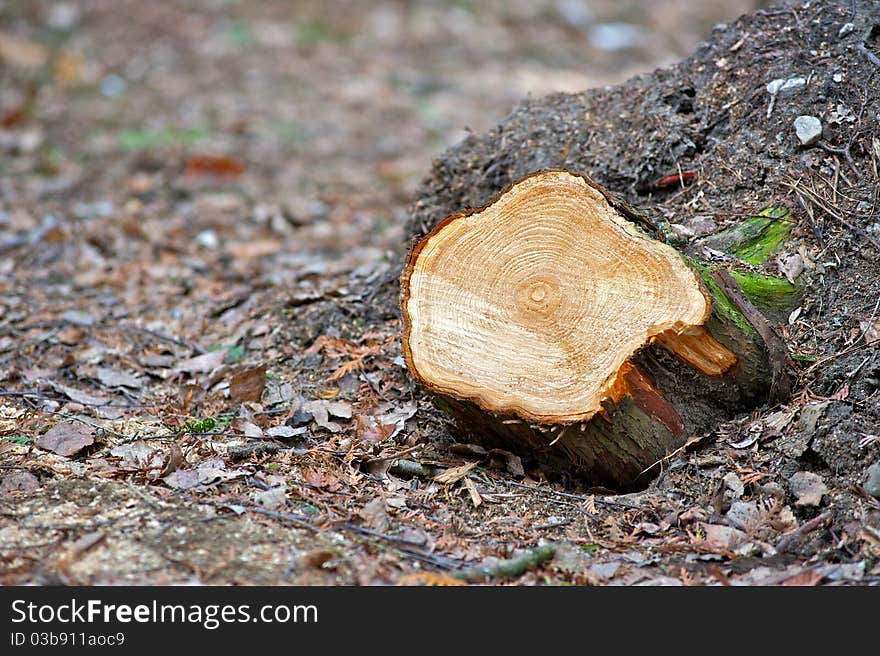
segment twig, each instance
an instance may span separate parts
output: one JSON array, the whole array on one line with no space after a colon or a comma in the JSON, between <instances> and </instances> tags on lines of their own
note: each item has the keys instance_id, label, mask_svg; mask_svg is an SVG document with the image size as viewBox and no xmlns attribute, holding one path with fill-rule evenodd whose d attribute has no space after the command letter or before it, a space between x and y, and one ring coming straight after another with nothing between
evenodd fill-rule
<instances>
[{"instance_id":1,"label":"twig","mask_svg":"<svg viewBox=\"0 0 880 656\"><path fill-rule=\"evenodd\" d=\"M123 483L128 490L146 502L149 506L155 510L161 510L164 504L160 501L151 497L137 488L137 487L126 481Z\"/></svg>"},{"instance_id":2,"label":"twig","mask_svg":"<svg viewBox=\"0 0 880 656\"><path fill-rule=\"evenodd\" d=\"M868 59L872 63L880 67L880 59L865 47L864 43L859 43L856 48L861 51Z\"/></svg>"},{"instance_id":3,"label":"twig","mask_svg":"<svg viewBox=\"0 0 880 656\"><path fill-rule=\"evenodd\" d=\"M547 545L530 550L519 558L503 560L492 566L481 566L466 568L451 574L452 577L470 582L485 582L494 578L505 577L517 577L529 570L535 568L552 559L556 552L556 546Z\"/></svg>"},{"instance_id":4,"label":"twig","mask_svg":"<svg viewBox=\"0 0 880 656\"><path fill-rule=\"evenodd\" d=\"M196 343L159 332L150 329L131 326L120 326L123 331L141 333L149 335L157 339L190 349L200 355L208 352Z\"/></svg>"},{"instance_id":5,"label":"twig","mask_svg":"<svg viewBox=\"0 0 880 656\"><path fill-rule=\"evenodd\" d=\"M336 528L340 528L348 531L379 538L389 541L418 547L425 546L421 540L415 540L411 538L400 537L370 529L355 524L347 523L336 524Z\"/></svg>"},{"instance_id":6,"label":"twig","mask_svg":"<svg viewBox=\"0 0 880 656\"><path fill-rule=\"evenodd\" d=\"M592 497L563 492L549 488L542 487L511 481L504 481L509 485L523 488L567 498L583 501L588 501ZM636 510L644 511L646 509L637 505L622 501L604 498L599 496L593 496L592 498L595 502L603 505L621 507Z\"/></svg>"},{"instance_id":7,"label":"twig","mask_svg":"<svg viewBox=\"0 0 880 656\"><path fill-rule=\"evenodd\" d=\"M868 234L862 229L846 220L841 214L829 208L819 196L813 191L806 188L800 187L798 181L792 181L789 185L796 194L804 205L802 195L804 195L827 214L867 241L880 252L880 243Z\"/></svg>"},{"instance_id":8,"label":"twig","mask_svg":"<svg viewBox=\"0 0 880 656\"><path fill-rule=\"evenodd\" d=\"M364 461L369 464L399 459L424 447L422 446L424 445L418 444L406 449L384 456L380 456Z\"/></svg>"},{"instance_id":9,"label":"twig","mask_svg":"<svg viewBox=\"0 0 880 656\"><path fill-rule=\"evenodd\" d=\"M832 146L827 142L823 140L819 140L816 145L827 152L844 155L848 164L858 178L862 178L861 174L855 165L854 161L850 152L850 145L843 147L836 147Z\"/></svg>"},{"instance_id":10,"label":"twig","mask_svg":"<svg viewBox=\"0 0 880 656\"><path fill-rule=\"evenodd\" d=\"M787 350L785 344L773 329L770 323L751 303L745 295L737 282L727 270L721 269L711 274L729 300L735 305L760 336L764 343L767 351L771 373L771 381L769 397L769 403L774 404L783 402L789 398L791 389L790 382L786 369Z\"/></svg>"},{"instance_id":11,"label":"twig","mask_svg":"<svg viewBox=\"0 0 880 656\"><path fill-rule=\"evenodd\" d=\"M796 539L809 533L819 528L831 519L831 515L830 511L826 511L813 519L806 522L793 531L785 535L776 545L776 551L780 553L788 549Z\"/></svg>"},{"instance_id":12,"label":"twig","mask_svg":"<svg viewBox=\"0 0 880 656\"><path fill-rule=\"evenodd\" d=\"M198 503L202 505L209 505L215 507L228 509L230 505L240 506L252 512L289 522L295 525L317 533L321 532L319 528L305 520L298 517L292 514L275 511L257 506L241 504L236 504L216 502L208 500L199 500Z\"/></svg>"}]
</instances>

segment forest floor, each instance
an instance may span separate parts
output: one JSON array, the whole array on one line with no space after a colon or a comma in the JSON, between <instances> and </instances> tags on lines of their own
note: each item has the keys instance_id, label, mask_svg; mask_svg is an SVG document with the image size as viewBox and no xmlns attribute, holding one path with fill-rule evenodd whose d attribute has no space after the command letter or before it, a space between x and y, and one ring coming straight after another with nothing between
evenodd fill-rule
<instances>
[{"instance_id":1,"label":"forest floor","mask_svg":"<svg viewBox=\"0 0 880 656\"><path fill-rule=\"evenodd\" d=\"M733 25L735 14L761 2L662 2L594 2L592 14L579 2L397 3L303 2L224 2L154 3L93 0L73 3L0 3L0 584L83 584L450 585L487 579L495 584L682 585L866 584L880 582L880 506L865 472L880 456L880 221L878 212L880 92L880 16L850 11L850 1L771 11ZM713 31L718 75L695 75L697 89L712 87L719 117L694 149L659 123L631 145L652 166L640 168L618 153L590 174L627 200L675 225L686 242L773 202L787 206L799 222L780 262L804 287L804 302L778 326L789 348L797 383L791 401L735 418L658 464L658 477L643 492L620 495L546 480L537 462L476 447L412 383L401 357L396 289L412 217L425 222L426 206L450 212L481 204L530 162L514 158L463 187L431 160L464 139L455 156L488 162L500 152L495 128L523 97L601 87L682 58ZM820 109L827 128L824 145L800 151L791 146L791 118ZM652 194L642 184L695 162L704 168L688 188ZM780 97L769 113L765 84L789 71L810 78L803 95ZM738 147L719 158L712 129L736 122ZM803 172L800 190L781 187L784 157ZM606 106L621 111L620 136L630 129L623 100L606 87ZM641 92L658 80L634 81L632 103L670 102ZM828 55L813 34L817 26L848 55ZM802 58L780 57L789 41L803 37ZM565 114L568 95L549 103ZM416 192L432 203L412 209Z\"/></svg>"}]
</instances>

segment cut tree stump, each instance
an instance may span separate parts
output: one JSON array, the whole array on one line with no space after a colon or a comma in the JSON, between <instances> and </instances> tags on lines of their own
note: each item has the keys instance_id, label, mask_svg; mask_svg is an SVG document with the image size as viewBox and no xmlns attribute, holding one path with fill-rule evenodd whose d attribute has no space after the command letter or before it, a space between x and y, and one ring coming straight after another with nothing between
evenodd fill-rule
<instances>
[{"instance_id":1,"label":"cut tree stump","mask_svg":"<svg viewBox=\"0 0 880 656\"><path fill-rule=\"evenodd\" d=\"M779 342L762 338L771 329L743 294L729 293L737 281L685 256L650 235L651 223L582 174L564 170L544 170L519 180L484 207L441 220L412 250L401 278L404 356L415 381L434 394L437 405L454 415L462 429L487 446L507 448L536 462L551 476L569 476L621 490L641 488L655 475L663 458L683 445L688 435L713 428L718 422L766 400L771 390L786 389L777 379L784 374L785 353L778 353Z\"/></svg>"}]
</instances>

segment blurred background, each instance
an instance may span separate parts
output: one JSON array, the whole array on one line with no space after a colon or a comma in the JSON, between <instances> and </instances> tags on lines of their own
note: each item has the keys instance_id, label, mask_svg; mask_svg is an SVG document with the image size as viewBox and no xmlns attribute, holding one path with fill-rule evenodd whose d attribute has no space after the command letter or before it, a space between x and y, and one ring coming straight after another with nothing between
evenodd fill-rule
<instances>
[{"instance_id":1,"label":"blurred background","mask_svg":"<svg viewBox=\"0 0 880 656\"><path fill-rule=\"evenodd\" d=\"M157 252L225 255L242 275L265 274L254 260L304 251L346 255L353 264L374 261L402 236L400 227L415 186L429 169L431 159L467 133L488 131L524 97L612 84L683 58L719 24L765 4L760 0L504 0L411 1L84 0L78 1L0 0L0 236L0 246L61 231L75 243L93 233L102 246L88 257L139 257L138 239Z\"/></svg>"}]
</instances>

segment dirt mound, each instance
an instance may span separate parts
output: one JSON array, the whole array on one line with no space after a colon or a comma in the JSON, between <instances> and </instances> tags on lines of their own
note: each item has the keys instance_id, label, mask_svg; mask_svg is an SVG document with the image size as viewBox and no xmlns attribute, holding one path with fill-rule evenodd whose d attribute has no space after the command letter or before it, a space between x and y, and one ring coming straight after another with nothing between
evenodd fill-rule
<instances>
[{"instance_id":1,"label":"dirt mound","mask_svg":"<svg viewBox=\"0 0 880 656\"><path fill-rule=\"evenodd\" d=\"M798 221L783 251L766 264L766 272L793 276L806 290L801 308L781 328L798 371L800 383L791 404L782 409L787 424L765 446L782 457L772 464L792 472L806 465L826 471L839 486L860 483L868 466L880 455L877 351L869 330L880 314L880 231L878 197L880 98L880 9L873 1L850 4L815 3L809 7L760 11L727 25L720 25L692 57L674 67L639 76L620 86L527 100L488 134L471 136L436 160L411 209L410 236L421 237L446 215L483 204L514 181L534 170L565 167L585 174L646 213L668 233L670 240L696 255L708 255L702 238L735 224L769 206L786 206ZM814 116L822 122L821 139L805 147L793 126L798 116ZM802 416L804 405L821 404L820 419Z\"/></svg>"}]
</instances>

